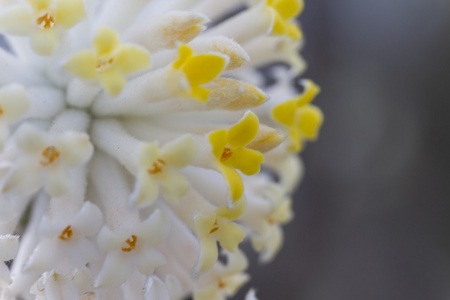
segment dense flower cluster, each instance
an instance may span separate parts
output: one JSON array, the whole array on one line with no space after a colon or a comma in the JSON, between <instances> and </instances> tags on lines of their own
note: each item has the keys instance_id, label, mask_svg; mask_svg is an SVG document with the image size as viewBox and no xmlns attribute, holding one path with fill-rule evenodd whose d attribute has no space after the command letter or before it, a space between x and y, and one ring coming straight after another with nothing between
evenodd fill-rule
<instances>
[{"instance_id":1,"label":"dense flower cluster","mask_svg":"<svg viewBox=\"0 0 450 300\"><path fill-rule=\"evenodd\" d=\"M282 226L292 219L290 196L301 175L301 165L297 155L305 141L316 139L323 118L319 109L310 104L320 90L311 80L301 81L305 91L299 94L290 84L306 67L298 54L303 35L295 20L303 9L303 0L10 0L0 2L0 31L7 41L0 54L0 299L179 299L190 296L197 300L220 300L233 296L249 279L246 256L238 247L248 237L263 262L273 259L283 242ZM268 86L258 68L281 61L290 67L278 71L275 84ZM246 299L256 299L255 291L250 291Z\"/></svg>"}]
</instances>

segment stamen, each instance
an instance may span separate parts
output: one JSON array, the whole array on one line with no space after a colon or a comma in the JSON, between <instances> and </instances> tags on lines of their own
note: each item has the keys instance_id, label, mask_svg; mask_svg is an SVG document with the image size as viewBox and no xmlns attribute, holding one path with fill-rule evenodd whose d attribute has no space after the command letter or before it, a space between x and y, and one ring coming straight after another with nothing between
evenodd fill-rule
<instances>
[{"instance_id":1,"label":"stamen","mask_svg":"<svg viewBox=\"0 0 450 300\"><path fill-rule=\"evenodd\" d=\"M149 168L148 171L149 174L156 174L162 172L162 167L166 164L164 160L160 159L156 159L158 160L152 164L152 168Z\"/></svg>"},{"instance_id":2,"label":"stamen","mask_svg":"<svg viewBox=\"0 0 450 300\"><path fill-rule=\"evenodd\" d=\"M0 107L0 116L4 114L4 111L1 105Z\"/></svg>"},{"instance_id":3,"label":"stamen","mask_svg":"<svg viewBox=\"0 0 450 300\"><path fill-rule=\"evenodd\" d=\"M218 284L219 289L223 289L227 286L226 285L221 278L219 278L218 283Z\"/></svg>"},{"instance_id":4,"label":"stamen","mask_svg":"<svg viewBox=\"0 0 450 300\"><path fill-rule=\"evenodd\" d=\"M59 237L61 240L66 241L70 240L71 237L73 233L70 225L66 227L61 233Z\"/></svg>"},{"instance_id":5,"label":"stamen","mask_svg":"<svg viewBox=\"0 0 450 300\"><path fill-rule=\"evenodd\" d=\"M137 240L137 236L133 235L131 235L131 239L127 239L125 243L126 243L130 246L127 248L122 248L121 250L125 252L130 252L135 249Z\"/></svg>"},{"instance_id":6,"label":"stamen","mask_svg":"<svg viewBox=\"0 0 450 300\"><path fill-rule=\"evenodd\" d=\"M49 29L54 27L56 22L53 14L49 13L46 13L40 17L36 19L36 23L40 29Z\"/></svg>"},{"instance_id":7,"label":"stamen","mask_svg":"<svg viewBox=\"0 0 450 300\"><path fill-rule=\"evenodd\" d=\"M273 218L268 218L267 221L270 225L275 225L276 222L275 221Z\"/></svg>"},{"instance_id":8,"label":"stamen","mask_svg":"<svg viewBox=\"0 0 450 300\"><path fill-rule=\"evenodd\" d=\"M104 72L109 69L114 62L114 59L111 57L107 58L99 58L97 61L96 66L95 68L97 72Z\"/></svg>"},{"instance_id":9,"label":"stamen","mask_svg":"<svg viewBox=\"0 0 450 300\"><path fill-rule=\"evenodd\" d=\"M51 164L57 159L59 158L60 154L58 150L53 146L48 146L42 153L42 157L43 155L44 160L41 160L40 162L42 166L47 166Z\"/></svg>"},{"instance_id":10,"label":"stamen","mask_svg":"<svg viewBox=\"0 0 450 300\"><path fill-rule=\"evenodd\" d=\"M213 226L214 226L209 233L210 234L211 234L217 231L218 229L219 231L219 225L218 227L217 221L216 221Z\"/></svg>"},{"instance_id":11,"label":"stamen","mask_svg":"<svg viewBox=\"0 0 450 300\"><path fill-rule=\"evenodd\" d=\"M228 159L232 156L233 153L231 149L227 148L225 148L222 154L221 159L222 162Z\"/></svg>"}]
</instances>

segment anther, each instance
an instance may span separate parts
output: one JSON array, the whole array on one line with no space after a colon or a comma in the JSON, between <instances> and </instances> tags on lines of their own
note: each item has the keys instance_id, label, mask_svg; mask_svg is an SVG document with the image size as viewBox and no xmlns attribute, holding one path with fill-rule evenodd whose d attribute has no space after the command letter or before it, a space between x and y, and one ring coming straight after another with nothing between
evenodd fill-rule
<instances>
[{"instance_id":1,"label":"anther","mask_svg":"<svg viewBox=\"0 0 450 300\"><path fill-rule=\"evenodd\" d=\"M130 252L135 249L137 240L137 236L133 235L131 235L131 238L127 239L125 243L129 245L129 247L125 248L120 249L125 252Z\"/></svg>"},{"instance_id":2,"label":"anther","mask_svg":"<svg viewBox=\"0 0 450 300\"><path fill-rule=\"evenodd\" d=\"M44 159L40 161L41 165L46 166L50 165L51 164L57 159L59 158L60 154L58 150L53 146L48 146L42 153L42 155Z\"/></svg>"},{"instance_id":3,"label":"anther","mask_svg":"<svg viewBox=\"0 0 450 300\"><path fill-rule=\"evenodd\" d=\"M166 163L161 159L157 159L157 161L152 164L152 167L147 170L149 174L156 174L162 172L162 168Z\"/></svg>"},{"instance_id":4,"label":"anther","mask_svg":"<svg viewBox=\"0 0 450 300\"><path fill-rule=\"evenodd\" d=\"M63 230L59 236L60 239L64 241L66 241L70 240L70 239L73 234L71 226L70 225L68 226Z\"/></svg>"},{"instance_id":5,"label":"anther","mask_svg":"<svg viewBox=\"0 0 450 300\"><path fill-rule=\"evenodd\" d=\"M46 13L40 17L36 19L36 24L42 29L48 29L53 28L56 22L54 17L53 14L49 13Z\"/></svg>"},{"instance_id":6,"label":"anther","mask_svg":"<svg viewBox=\"0 0 450 300\"><path fill-rule=\"evenodd\" d=\"M225 148L222 154L221 159L222 162L228 159L232 156L233 153L231 149L227 148Z\"/></svg>"}]
</instances>

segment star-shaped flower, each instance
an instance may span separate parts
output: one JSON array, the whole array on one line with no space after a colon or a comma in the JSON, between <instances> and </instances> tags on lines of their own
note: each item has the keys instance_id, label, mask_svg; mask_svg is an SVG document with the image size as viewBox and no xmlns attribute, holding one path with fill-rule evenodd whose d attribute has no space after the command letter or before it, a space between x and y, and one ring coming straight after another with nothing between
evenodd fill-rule
<instances>
[{"instance_id":1,"label":"star-shaped flower","mask_svg":"<svg viewBox=\"0 0 450 300\"><path fill-rule=\"evenodd\" d=\"M150 205L155 201L159 194L159 187L165 199L169 201L176 201L188 192L190 185L187 179L175 170L183 168L190 164L193 160L196 154L197 148L190 135L185 135L159 149L158 143L149 143L143 144L139 150L140 169L137 176L138 177L134 192L130 198L130 202L137 206L143 206Z\"/></svg>"},{"instance_id":2,"label":"star-shaped flower","mask_svg":"<svg viewBox=\"0 0 450 300\"><path fill-rule=\"evenodd\" d=\"M66 218L57 220L53 222L48 218L44 218L41 222L40 226L41 240L31 256L26 266L26 270L38 271L42 272L56 267L63 259L67 259L73 267L84 267L86 263L94 261L97 257L97 248L88 238L96 235L103 223L103 219L102 214L99 208L90 202L85 202L77 214L71 219Z\"/></svg>"},{"instance_id":3,"label":"star-shaped flower","mask_svg":"<svg viewBox=\"0 0 450 300\"><path fill-rule=\"evenodd\" d=\"M87 16L84 6L83 0L26 0L27 4L20 4L11 7L0 14L0 31L11 34L22 35L31 35L31 45L34 51L41 55L51 55L59 44L59 31L66 30L74 26Z\"/></svg>"},{"instance_id":4,"label":"star-shaped flower","mask_svg":"<svg viewBox=\"0 0 450 300\"><path fill-rule=\"evenodd\" d=\"M241 198L235 205L233 208L229 208L225 205L217 209L215 213L208 216L197 216L195 219L195 226L200 243L201 252L197 268L197 274L201 275L210 270L214 265L218 258L218 250L216 242L218 241L223 248L231 252L235 252L237 250L240 243L244 239L246 234L243 228L232 221L239 218L244 213L246 205L245 198Z\"/></svg>"},{"instance_id":5,"label":"star-shaped flower","mask_svg":"<svg viewBox=\"0 0 450 300\"><path fill-rule=\"evenodd\" d=\"M320 91L320 88L310 80L304 80L305 91L301 95L296 98L289 100L275 106L272 110L272 118L277 122L283 125L289 133L289 140L288 149L294 152L298 152L302 150L304 140L309 140L313 141L317 138L319 130L323 122L323 114L319 108L310 104Z\"/></svg>"},{"instance_id":6,"label":"star-shaped flower","mask_svg":"<svg viewBox=\"0 0 450 300\"><path fill-rule=\"evenodd\" d=\"M239 200L242 196L244 192L244 185L239 174L235 169L239 170L246 175L254 175L260 171L260 165L264 160L264 156L259 152L245 147L252 142L258 133L259 123L258 119L254 113L249 112L236 124L228 130L224 129L217 130L209 134L209 141L212 147L212 151L217 160L218 167L224 176L230 189L231 199L233 203Z\"/></svg>"},{"instance_id":7,"label":"star-shaped flower","mask_svg":"<svg viewBox=\"0 0 450 300\"><path fill-rule=\"evenodd\" d=\"M90 80L98 79L109 96L114 97L120 94L126 82L125 75L145 69L150 66L150 56L147 50L139 46L126 44L121 45L118 34L108 27L101 27L98 31L93 41L94 51L90 50L86 50L82 51L70 58L65 65L65 69L76 76Z\"/></svg>"},{"instance_id":8,"label":"star-shaped flower","mask_svg":"<svg viewBox=\"0 0 450 300\"><path fill-rule=\"evenodd\" d=\"M96 280L96 287L100 288L120 285L130 276L136 266L140 273L147 275L152 274L155 268L162 265L166 262L165 257L153 247L163 242L169 234L170 225L168 218L159 210L155 210L145 221L131 229L115 232L111 231L107 226L104 226L99 233L97 241L100 248L107 253L103 266Z\"/></svg>"},{"instance_id":9,"label":"star-shaped flower","mask_svg":"<svg viewBox=\"0 0 450 300\"><path fill-rule=\"evenodd\" d=\"M31 125L25 124L19 128L16 137L16 144L23 154L7 175L3 183L2 192L17 192L27 194L34 193L44 185L46 192L53 196L60 196L67 193L70 182L70 176L69 169L85 163L89 160L93 152L93 147L89 140L89 136L83 133L68 131L59 136L55 136L41 131Z\"/></svg>"}]
</instances>

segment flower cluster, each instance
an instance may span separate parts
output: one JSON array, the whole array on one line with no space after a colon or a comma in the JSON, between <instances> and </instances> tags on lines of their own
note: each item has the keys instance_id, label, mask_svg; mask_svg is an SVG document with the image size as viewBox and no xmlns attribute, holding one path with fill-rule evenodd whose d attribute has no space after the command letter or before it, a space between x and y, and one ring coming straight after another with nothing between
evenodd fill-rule
<instances>
[{"instance_id":1,"label":"flower cluster","mask_svg":"<svg viewBox=\"0 0 450 300\"><path fill-rule=\"evenodd\" d=\"M298 52L302 42L302 33L295 20L304 7L303 0L151 0L9 0L0 2L0 32L7 41L0 55L0 299L114 299L181 299L191 295L195 300L226 299L233 296L249 279L247 257L238 247L247 238L263 262L273 260L283 242L282 226L292 219L291 195L301 175L301 164L297 155L306 141L316 139L323 119L320 109L310 104L320 89L310 80L304 80L302 94L290 86L306 67ZM266 86L260 68L278 62L286 64L272 86ZM255 290L249 290L247 300L256 299Z\"/></svg>"}]
</instances>

